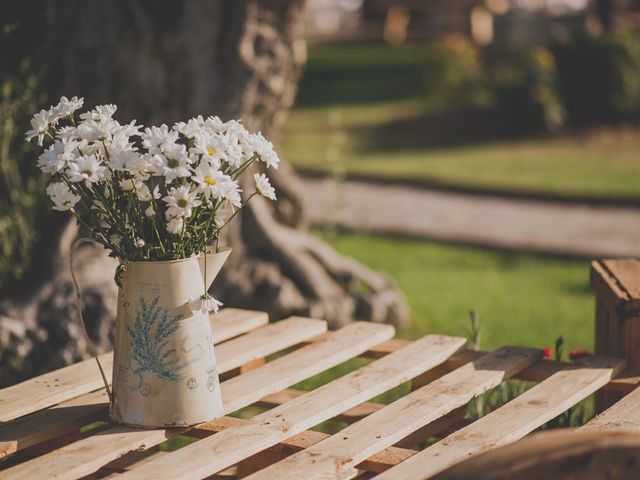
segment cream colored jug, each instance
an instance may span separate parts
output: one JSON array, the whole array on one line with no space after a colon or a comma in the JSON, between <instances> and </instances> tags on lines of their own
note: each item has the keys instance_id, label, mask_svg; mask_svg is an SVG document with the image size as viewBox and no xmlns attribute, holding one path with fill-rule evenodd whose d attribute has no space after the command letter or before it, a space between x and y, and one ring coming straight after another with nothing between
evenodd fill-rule
<instances>
[{"instance_id":1,"label":"cream colored jug","mask_svg":"<svg viewBox=\"0 0 640 480\"><path fill-rule=\"evenodd\" d=\"M223 409L209 314L199 306L205 284L208 289L230 253L229 249L216 253L208 253L205 260L203 255L181 260L127 263L120 278L122 286L119 290L114 354L112 399L110 413L112 419L123 424L146 427L166 427L195 425L222 415Z\"/></svg>"}]
</instances>

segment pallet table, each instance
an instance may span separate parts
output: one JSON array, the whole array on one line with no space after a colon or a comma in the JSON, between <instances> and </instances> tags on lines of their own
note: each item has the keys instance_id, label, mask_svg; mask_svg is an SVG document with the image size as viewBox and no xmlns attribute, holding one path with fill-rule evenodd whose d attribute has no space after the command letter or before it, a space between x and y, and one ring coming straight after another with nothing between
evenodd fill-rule
<instances>
[{"instance_id":1,"label":"pallet table","mask_svg":"<svg viewBox=\"0 0 640 480\"><path fill-rule=\"evenodd\" d=\"M323 320L294 317L270 325L265 313L227 308L212 318L226 416L191 428L169 429L139 429L112 424L107 419L107 399L94 361L90 359L0 390L0 479L65 478L219 478L281 479L346 478L410 479L429 478L468 457L516 441L600 389L609 388L628 395L583 428L594 431L620 426L633 431L640 430L640 390L635 390L634 372L624 372L625 360L603 356L588 357L579 365L543 360L541 350L508 346L490 352L468 351L463 338L432 334L415 341L393 339L395 329L387 325L359 321L331 333ZM532 380L539 383L507 404L473 423L464 418L466 403L509 378ZM292 388L296 384L357 357L366 358L356 363L360 367L308 392ZM372 402L372 398L404 384L408 393L388 405ZM156 446L177 435L189 437L192 443L173 451L158 450ZM332 418L347 424L332 436L310 429ZM441 439L420 451L416 448L426 437ZM230 415L244 408L246 418ZM109 352L101 357L106 365L112 360Z\"/></svg>"}]
</instances>

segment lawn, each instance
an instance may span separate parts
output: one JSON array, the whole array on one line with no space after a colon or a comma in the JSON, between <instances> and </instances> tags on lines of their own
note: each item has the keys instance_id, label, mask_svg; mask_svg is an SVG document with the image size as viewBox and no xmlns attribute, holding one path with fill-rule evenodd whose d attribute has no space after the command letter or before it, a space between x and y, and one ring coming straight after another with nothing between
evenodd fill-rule
<instances>
[{"instance_id":1,"label":"lawn","mask_svg":"<svg viewBox=\"0 0 640 480\"><path fill-rule=\"evenodd\" d=\"M462 114L447 120L449 127L439 122L433 99L429 97L424 80L426 73L422 64L425 53L421 48L357 45L311 46L308 69L300 86L298 104L292 112L281 136L279 152L300 171L356 175L491 190L500 190L569 196L626 197L640 199L640 132L637 128L614 129L538 137L503 139L493 136L482 140L473 139L473 131L477 126ZM440 142L440 130L449 137L446 142ZM459 133L461 141L454 140Z\"/></svg>"},{"instance_id":2,"label":"lawn","mask_svg":"<svg viewBox=\"0 0 640 480\"><path fill-rule=\"evenodd\" d=\"M496 252L467 247L451 246L433 242L360 234L318 234L343 254L356 258L373 269L389 273L406 296L411 309L412 327L399 332L399 337L416 338L429 333L464 335L469 323L469 310L475 309L482 323L480 344L483 349L490 349L509 344L538 347L552 346L559 335L565 339L565 351L580 348L593 349L594 319L593 297L589 284L589 262L584 260L568 260L528 254Z\"/></svg>"}]
</instances>

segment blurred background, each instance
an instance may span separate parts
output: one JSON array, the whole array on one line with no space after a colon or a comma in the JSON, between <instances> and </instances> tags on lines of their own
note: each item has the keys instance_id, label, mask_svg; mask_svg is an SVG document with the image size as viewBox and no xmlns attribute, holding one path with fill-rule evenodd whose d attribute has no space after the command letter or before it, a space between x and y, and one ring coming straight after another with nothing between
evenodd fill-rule
<instances>
[{"instance_id":1,"label":"blurred background","mask_svg":"<svg viewBox=\"0 0 640 480\"><path fill-rule=\"evenodd\" d=\"M561 335L570 349L593 347L593 302L589 282L589 258L638 255L638 208L640 197L640 37L638 33L640 3L632 1L549 0L451 0L447 1L311 0L307 11L308 59L295 105L281 135L281 152L303 176L308 187L307 207L319 235L339 250L378 270L388 272L407 296L413 323L404 333L410 337L434 331L459 334L469 326L468 315L472 309L481 320L481 346L491 348L506 343L552 346Z\"/></svg>"},{"instance_id":2,"label":"blurred background","mask_svg":"<svg viewBox=\"0 0 640 480\"><path fill-rule=\"evenodd\" d=\"M78 234L64 216L50 212L33 148L23 145L29 116L65 95L85 96L85 105L119 103L119 120L163 124L198 114L237 118L272 137L285 163L274 182L280 197L270 223L256 221L256 212L244 214L231 238L235 259L214 289L226 305L268 310L274 320L295 313L329 318L334 326L358 318L396 323L400 335L411 339L430 332L469 336L474 345L487 349L510 343L545 348L563 336L566 350L593 348L594 310L588 267L592 258L640 256L640 2L631 0L307 0L191 2L51 2L39 0L3 8L0 75L0 359L5 369L2 385L87 356L86 345L80 344L67 268L68 242ZM85 300L93 338L108 349L114 301L113 268L87 258Z\"/></svg>"}]
</instances>

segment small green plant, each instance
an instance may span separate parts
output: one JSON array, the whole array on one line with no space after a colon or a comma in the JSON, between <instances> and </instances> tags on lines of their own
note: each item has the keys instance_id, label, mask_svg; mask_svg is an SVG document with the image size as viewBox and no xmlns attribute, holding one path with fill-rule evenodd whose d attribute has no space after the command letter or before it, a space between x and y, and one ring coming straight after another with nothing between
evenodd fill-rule
<instances>
[{"instance_id":1,"label":"small green plant","mask_svg":"<svg viewBox=\"0 0 640 480\"><path fill-rule=\"evenodd\" d=\"M517 380L507 380L497 387L486 393L477 397L468 404L467 415L470 419L476 420L484 416L509 402L533 387L536 383ZM583 425L593 417L593 400L589 398L580 402L544 425L540 429L575 427ZM470 328L466 329L469 346L475 350L479 350L479 342L481 327L476 310L470 310ZM562 361L564 341L563 337L558 337L555 342L553 356L555 361ZM583 355L585 350L572 351L569 358L576 359Z\"/></svg>"}]
</instances>

